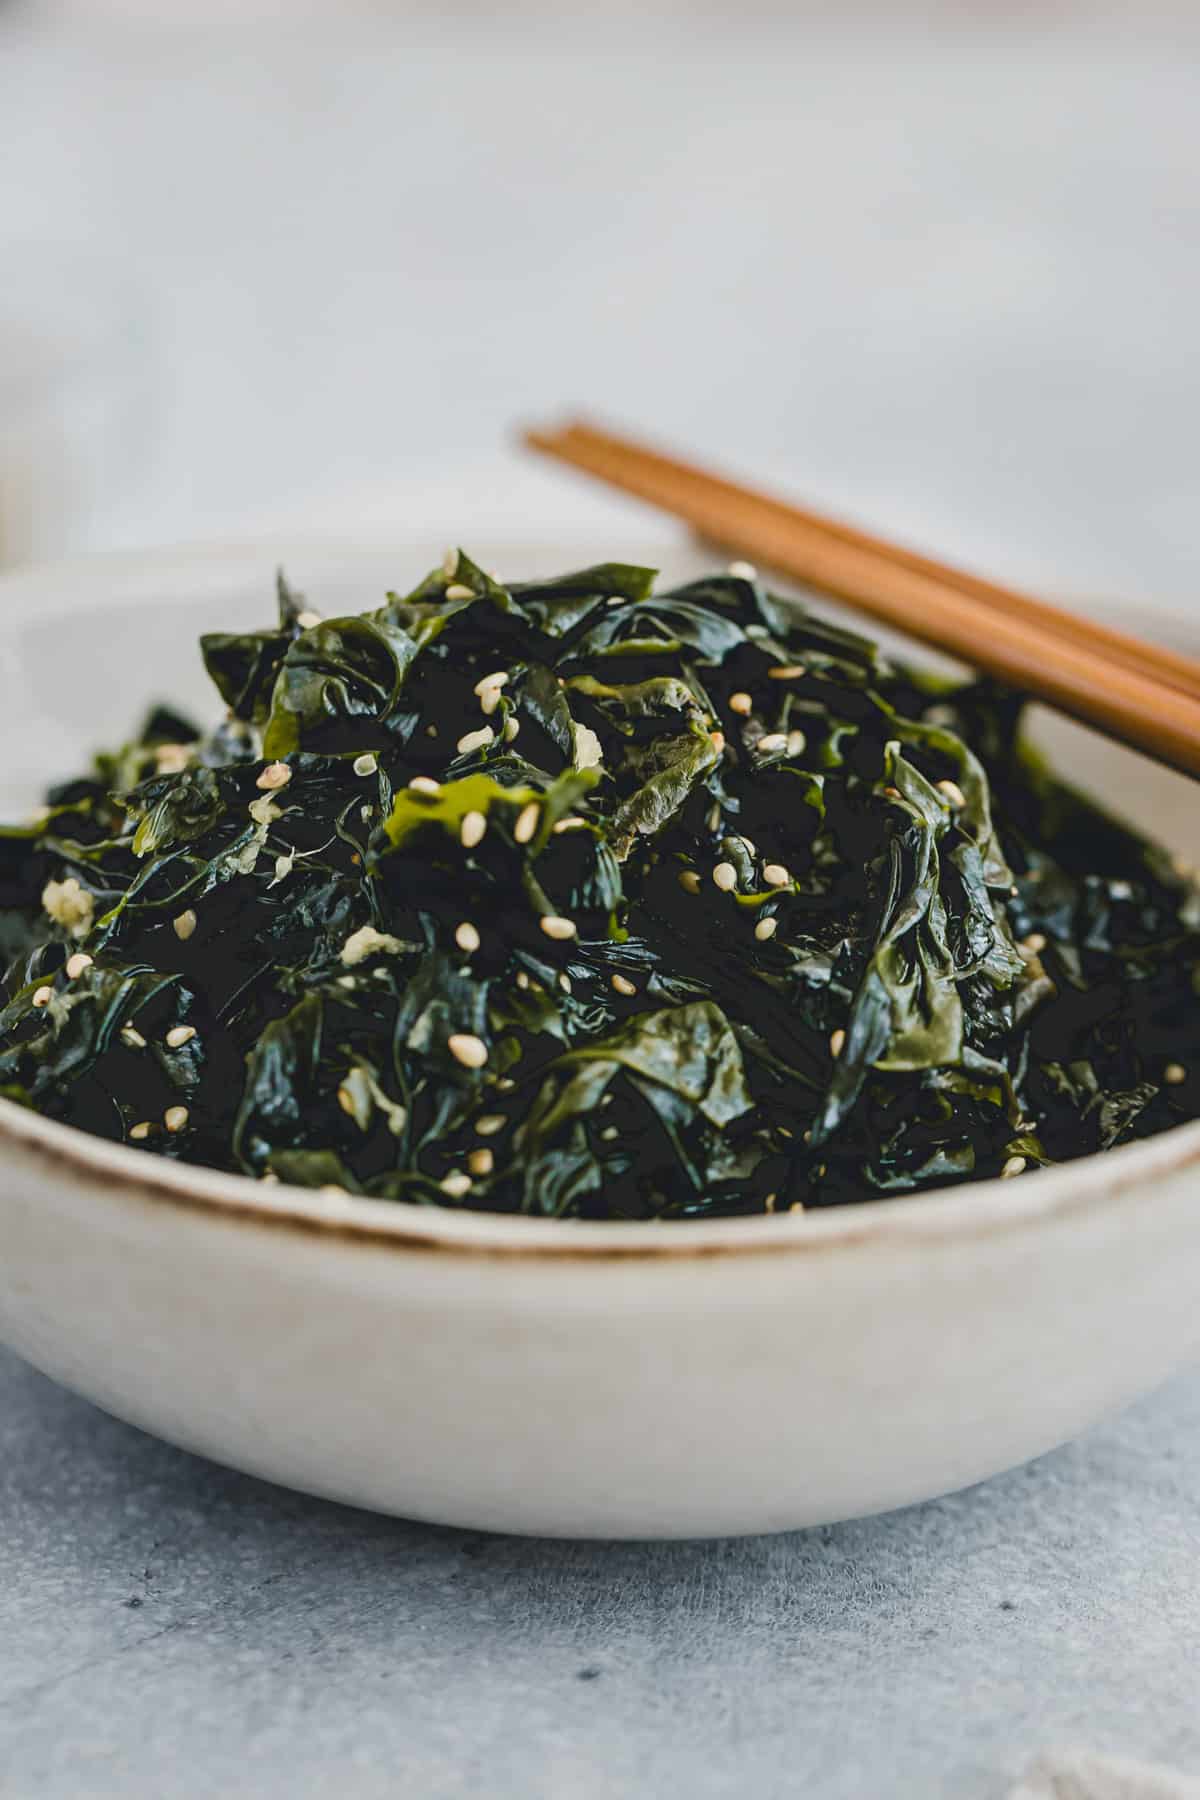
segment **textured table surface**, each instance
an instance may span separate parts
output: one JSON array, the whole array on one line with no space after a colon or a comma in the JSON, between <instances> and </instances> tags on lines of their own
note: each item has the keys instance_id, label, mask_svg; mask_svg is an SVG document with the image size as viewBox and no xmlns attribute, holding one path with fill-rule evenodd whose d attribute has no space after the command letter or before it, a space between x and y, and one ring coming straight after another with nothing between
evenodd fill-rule
<instances>
[{"instance_id":1,"label":"textured table surface","mask_svg":"<svg viewBox=\"0 0 1200 1800\"><path fill-rule=\"evenodd\" d=\"M0 1793L191 1800L215 1794L544 1800L781 1799L997 1800L1035 1749L1081 1743L1170 1761L1200 1774L1200 1373L1185 1377L1082 1442L972 1491L891 1516L777 1538L674 1545L575 1544L497 1538L384 1520L277 1490L165 1447L68 1395L12 1357L0 1356Z\"/></svg>"}]
</instances>

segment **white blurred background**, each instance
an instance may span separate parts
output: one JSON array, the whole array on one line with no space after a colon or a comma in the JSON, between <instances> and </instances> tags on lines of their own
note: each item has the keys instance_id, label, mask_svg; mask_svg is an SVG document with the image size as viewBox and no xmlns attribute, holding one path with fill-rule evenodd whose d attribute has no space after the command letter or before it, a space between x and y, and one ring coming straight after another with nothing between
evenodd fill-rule
<instances>
[{"instance_id":1,"label":"white blurred background","mask_svg":"<svg viewBox=\"0 0 1200 1800\"><path fill-rule=\"evenodd\" d=\"M639 519L509 449L514 422L581 405L1007 577L1063 591L1107 591L1190 607L1197 584L1200 471L1200 8L1183 4L772 4L770 0L608 0L604 6L272 0L0 0L0 530L8 559L295 527L382 531L420 519L458 530L583 531L603 520L646 537Z\"/></svg>"}]
</instances>

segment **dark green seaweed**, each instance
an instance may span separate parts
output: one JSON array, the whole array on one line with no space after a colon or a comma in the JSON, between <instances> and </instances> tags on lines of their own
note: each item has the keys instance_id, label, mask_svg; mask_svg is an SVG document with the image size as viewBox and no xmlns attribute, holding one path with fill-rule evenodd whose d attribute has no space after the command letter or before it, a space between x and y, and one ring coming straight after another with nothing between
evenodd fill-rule
<instances>
[{"instance_id":1,"label":"dark green seaweed","mask_svg":"<svg viewBox=\"0 0 1200 1800\"><path fill-rule=\"evenodd\" d=\"M615 563L506 587L462 556L363 616L317 618L281 579L274 627L205 637L200 649L229 715L208 735L160 707L135 741L51 792L36 822L0 832L0 938L7 967L0 1025L0 1093L50 1116L151 1153L293 1183L425 1204L603 1219L694 1218L836 1204L1041 1167L1148 1135L1200 1114L1200 900L1185 870L1048 775L1020 746L1020 700L983 681L953 689L887 661L871 643L733 573L656 595L653 571Z\"/></svg>"}]
</instances>

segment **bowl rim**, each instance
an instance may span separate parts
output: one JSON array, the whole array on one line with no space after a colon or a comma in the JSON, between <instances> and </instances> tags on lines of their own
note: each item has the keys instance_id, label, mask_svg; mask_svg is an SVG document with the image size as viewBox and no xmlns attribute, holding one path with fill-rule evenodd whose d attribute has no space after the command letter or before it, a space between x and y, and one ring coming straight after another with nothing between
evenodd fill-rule
<instances>
[{"instance_id":1,"label":"bowl rim","mask_svg":"<svg viewBox=\"0 0 1200 1800\"><path fill-rule=\"evenodd\" d=\"M362 1248L532 1263L674 1262L727 1257L825 1254L834 1250L970 1241L1111 1208L1151 1185L1200 1166L1200 1119L1115 1150L1087 1156L1012 1180L992 1179L908 1195L731 1219L616 1223L502 1214L400 1203L255 1181L252 1177L176 1162L102 1139L0 1097L0 1147L26 1154L50 1179L65 1173L99 1194L184 1209L208 1218ZM355 561L410 552L417 534L346 536L309 530L126 551L98 552L0 574L3 628L72 607L60 603L68 580L85 582L87 605L162 596L161 584L171 569L183 580L249 574L271 568L283 547L294 564L305 556ZM552 537L488 532L490 542L546 549ZM561 533L563 550L597 548L594 535Z\"/></svg>"}]
</instances>

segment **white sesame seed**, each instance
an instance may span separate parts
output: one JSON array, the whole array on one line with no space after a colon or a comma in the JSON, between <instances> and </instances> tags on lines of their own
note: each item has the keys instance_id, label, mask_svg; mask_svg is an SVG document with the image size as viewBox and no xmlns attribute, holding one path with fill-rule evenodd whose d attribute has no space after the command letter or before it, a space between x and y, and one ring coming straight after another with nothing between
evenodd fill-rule
<instances>
[{"instance_id":1,"label":"white sesame seed","mask_svg":"<svg viewBox=\"0 0 1200 1800\"><path fill-rule=\"evenodd\" d=\"M965 794L957 783L948 779L943 779L936 784L938 790L944 797L953 809L959 810L965 807L967 803Z\"/></svg>"},{"instance_id":2,"label":"white sesame seed","mask_svg":"<svg viewBox=\"0 0 1200 1800\"><path fill-rule=\"evenodd\" d=\"M427 795L435 795L439 793L441 784L433 778L421 775L411 779L408 784L408 788L412 791Z\"/></svg>"},{"instance_id":3,"label":"white sesame seed","mask_svg":"<svg viewBox=\"0 0 1200 1800\"><path fill-rule=\"evenodd\" d=\"M774 887L781 887L790 885L792 879L789 870L783 865L776 863L766 863L763 869L763 876L768 885Z\"/></svg>"},{"instance_id":4,"label":"white sesame seed","mask_svg":"<svg viewBox=\"0 0 1200 1800\"><path fill-rule=\"evenodd\" d=\"M495 734L491 726L485 726L475 731L467 732L457 740L456 748L459 755L466 755L485 748L493 742Z\"/></svg>"},{"instance_id":5,"label":"white sesame seed","mask_svg":"<svg viewBox=\"0 0 1200 1800\"><path fill-rule=\"evenodd\" d=\"M540 927L544 934L553 940L564 941L575 938L577 929L575 921L569 918L555 915L544 915L539 920Z\"/></svg>"},{"instance_id":6,"label":"white sesame seed","mask_svg":"<svg viewBox=\"0 0 1200 1800\"><path fill-rule=\"evenodd\" d=\"M53 987L46 985L37 987L32 997L32 1004L39 1008L47 1006L53 998Z\"/></svg>"},{"instance_id":7,"label":"white sesame seed","mask_svg":"<svg viewBox=\"0 0 1200 1800\"><path fill-rule=\"evenodd\" d=\"M162 1118L168 1133L176 1134L185 1128L189 1119L189 1109L181 1104L167 1108Z\"/></svg>"},{"instance_id":8,"label":"white sesame seed","mask_svg":"<svg viewBox=\"0 0 1200 1800\"><path fill-rule=\"evenodd\" d=\"M536 802L530 802L522 810L518 816L513 829L513 835L516 843L528 843L535 835L539 826L541 815L540 805Z\"/></svg>"},{"instance_id":9,"label":"white sesame seed","mask_svg":"<svg viewBox=\"0 0 1200 1800\"><path fill-rule=\"evenodd\" d=\"M65 965L65 973L68 979L77 979L88 967L93 966L94 959L86 953L76 951L67 961Z\"/></svg>"},{"instance_id":10,"label":"white sesame seed","mask_svg":"<svg viewBox=\"0 0 1200 1800\"><path fill-rule=\"evenodd\" d=\"M724 734L719 730L714 730L709 733L713 747L718 755L724 752L726 742Z\"/></svg>"},{"instance_id":11,"label":"white sesame seed","mask_svg":"<svg viewBox=\"0 0 1200 1800\"><path fill-rule=\"evenodd\" d=\"M601 1131L600 1136L603 1141L610 1142L615 1141L620 1135L619 1128L615 1126L608 1126Z\"/></svg>"},{"instance_id":12,"label":"white sesame seed","mask_svg":"<svg viewBox=\"0 0 1200 1800\"><path fill-rule=\"evenodd\" d=\"M510 714L505 721L503 734L505 742L512 743L516 738L520 728L520 722L515 714Z\"/></svg>"},{"instance_id":13,"label":"white sesame seed","mask_svg":"<svg viewBox=\"0 0 1200 1800\"><path fill-rule=\"evenodd\" d=\"M470 811L463 817L460 829L460 841L465 848L473 848L481 841L487 830L487 817L480 811Z\"/></svg>"},{"instance_id":14,"label":"white sesame seed","mask_svg":"<svg viewBox=\"0 0 1200 1800\"><path fill-rule=\"evenodd\" d=\"M507 684L510 678L508 671L501 669L488 674L482 677L475 683L473 692L481 698L488 690L498 690Z\"/></svg>"},{"instance_id":15,"label":"white sesame seed","mask_svg":"<svg viewBox=\"0 0 1200 1800\"><path fill-rule=\"evenodd\" d=\"M174 1049L181 1048L197 1036L196 1027L184 1024L172 1028L166 1033L165 1042L168 1047Z\"/></svg>"},{"instance_id":16,"label":"white sesame seed","mask_svg":"<svg viewBox=\"0 0 1200 1800\"><path fill-rule=\"evenodd\" d=\"M806 675L807 671L805 665L794 664L772 666L767 672L769 677L776 680L791 680L798 679Z\"/></svg>"},{"instance_id":17,"label":"white sesame seed","mask_svg":"<svg viewBox=\"0 0 1200 1800\"><path fill-rule=\"evenodd\" d=\"M585 828L588 822L579 816L571 815L556 822L552 829L555 835L561 834L581 828Z\"/></svg>"},{"instance_id":18,"label":"white sesame seed","mask_svg":"<svg viewBox=\"0 0 1200 1800\"><path fill-rule=\"evenodd\" d=\"M838 1028L830 1035L829 1046L831 1055L835 1058L840 1057L846 1042L846 1033L844 1029Z\"/></svg>"},{"instance_id":19,"label":"white sesame seed","mask_svg":"<svg viewBox=\"0 0 1200 1800\"><path fill-rule=\"evenodd\" d=\"M1038 955L1046 949L1047 941L1045 935L1039 932L1033 932L1020 942L1019 948L1026 956L1033 957Z\"/></svg>"},{"instance_id":20,"label":"white sesame seed","mask_svg":"<svg viewBox=\"0 0 1200 1800\"><path fill-rule=\"evenodd\" d=\"M450 547L444 553L441 566L443 574L451 581L457 572L460 554L458 548Z\"/></svg>"},{"instance_id":21,"label":"white sesame seed","mask_svg":"<svg viewBox=\"0 0 1200 1800\"><path fill-rule=\"evenodd\" d=\"M482 1068L488 1059L487 1045L476 1034L456 1033L449 1036L447 1040L447 1047L454 1058L463 1066L472 1069Z\"/></svg>"},{"instance_id":22,"label":"white sesame seed","mask_svg":"<svg viewBox=\"0 0 1200 1800\"><path fill-rule=\"evenodd\" d=\"M1132 898L1133 892L1132 882L1122 879L1110 881L1109 886L1110 897L1114 900L1128 900Z\"/></svg>"},{"instance_id":23,"label":"white sesame seed","mask_svg":"<svg viewBox=\"0 0 1200 1800\"><path fill-rule=\"evenodd\" d=\"M455 940L458 947L467 954L471 954L479 949L481 941L479 933L475 926L467 920L457 926L455 933Z\"/></svg>"},{"instance_id":24,"label":"white sesame seed","mask_svg":"<svg viewBox=\"0 0 1200 1800\"><path fill-rule=\"evenodd\" d=\"M486 1176L492 1173L494 1165L494 1157L492 1151L486 1147L470 1152L467 1159L468 1169L473 1176Z\"/></svg>"},{"instance_id":25,"label":"white sesame seed","mask_svg":"<svg viewBox=\"0 0 1200 1800\"><path fill-rule=\"evenodd\" d=\"M558 987L565 993L569 995L573 992L572 984L569 976L565 972L558 975Z\"/></svg>"},{"instance_id":26,"label":"white sesame seed","mask_svg":"<svg viewBox=\"0 0 1200 1800\"><path fill-rule=\"evenodd\" d=\"M489 1136L497 1134L504 1129L508 1121L505 1115L492 1114L480 1116L476 1121L474 1127L476 1133L481 1136Z\"/></svg>"},{"instance_id":27,"label":"white sesame seed","mask_svg":"<svg viewBox=\"0 0 1200 1800\"><path fill-rule=\"evenodd\" d=\"M149 1137L153 1128L152 1121L142 1121L130 1127L129 1136L132 1141L144 1141Z\"/></svg>"},{"instance_id":28,"label":"white sesame seed","mask_svg":"<svg viewBox=\"0 0 1200 1800\"><path fill-rule=\"evenodd\" d=\"M130 1025L127 1025L121 1029L120 1036L126 1046L135 1049L142 1049L146 1047L147 1040L137 1029Z\"/></svg>"},{"instance_id":29,"label":"white sesame seed","mask_svg":"<svg viewBox=\"0 0 1200 1800\"><path fill-rule=\"evenodd\" d=\"M515 978L517 987L522 990L528 990L530 987L530 976L524 971L518 971Z\"/></svg>"},{"instance_id":30,"label":"white sesame seed","mask_svg":"<svg viewBox=\"0 0 1200 1800\"><path fill-rule=\"evenodd\" d=\"M774 917L766 917L756 924L754 932L755 938L759 941L765 942L774 936L778 927L778 920Z\"/></svg>"},{"instance_id":31,"label":"white sesame seed","mask_svg":"<svg viewBox=\"0 0 1200 1800\"><path fill-rule=\"evenodd\" d=\"M611 986L617 993L630 998L637 993L636 984L620 974L614 974L611 978Z\"/></svg>"},{"instance_id":32,"label":"white sesame seed","mask_svg":"<svg viewBox=\"0 0 1200 1800\"><path fill-rule=\"evenodd\" d=\"M737 886L737 873L733 864L727 861L723 861L714 866L712 873L712 879L715 885L722 891L731 891Z\"/></svg>"},{"instance_id":33,"label":"white sesame seed","mask_svg":"<svg viewBox=\"0 0 1200 1800\"><path fill-rule=\"evenodd\" d=\"M1163 1076L1165 1083L1172 1086L1181 1084L1187 1080L1188 1072L1183 1064L1176 1062L1171 1062L1164 1067Z\"/></svg>"},{"instance_id":34,"label":"white sesame seed","mask_svg":"<svg viewBox=\"0 0 1200 1800\"><path fill-rule=\"evenodd\" d=\"M452 601L469 600L475 597L475 589L460 583L455 583L448 586L445 591L445 598Z\"/></svg>"},{"instance_id":35,"label":"white sesame seed","mask_svg":"<svg viewBox=\"0 0 1200 1800\"><path fill-rule=\"evenodd\" d=\"M314 610L307 609L297 614L296 623L302 630L310 630L322 622L321 615Z\"/></svg>"},{"instance_id":36,"label":"white sesame seed","mask_svg":"<svg viewBox=\"0 0 1200 1800\"><path fill-rule=\"evenodd\" d=\"M451 1198L461 1198L471 1191L471 1178L460 1171L452 1171L439 1184L441 1190Z\"/></svg>"},{"instance_id":37,"label":"white sesame seed","mask_svg":"<svg viewBox=\"0 0 1200 1800\"><path fill-rule=\"evenodd\" d=\"M378 768L377 758L373 753L367 752L355 758L352 767L356 776L363 777L368 777L375 774Z\"/></svg>"},{"instance_id":38,"label":"white sesame seed","mask_svg":"<svg viewBox=\"0 0 1200 1800\"><path fill-rule=\"evenodd\" d=\"M263 791L277 791L287 785L292 777L292 771L286 763L277 761L267 765L257 777L256 786Z\"/></svg>"},{"instance_id":39,"label":"white sesame seed","mask_svg":"<svg viewBox=\"0 0 1200 1800\"><path fill-rule=\"evenodd\" d=\"M753 582L757 580L758 572L754 565L746 561L732 561L728 566L728 573L730 577Z\"/></svg>"},{"instance_id":40,"label":"white sesame seed","mask_svg":"<svg viewBox=\"0 0 1200 1800\"><path fill-rule=\"evenodd\" d=\"M1001 1178L1011 1179L1025 1172L1028 1166L1027 1159L1021 1155L1013 1155L1006 1160L1001 1171Z\"/></svg>"},{"instance_id":41,"label":"white sesame seed","mask_svg":"<svg viewBox=\"0 0 1200 1800\"><path fill-rule=\"evenodd\" d=\"M760 737L754 747L757 752L765 755L787 750L787 735L783 733L770 733Z\"/></svg>"},{"instance_id":42,"label":"white sesame seed","mask_svg":"<svg viewBox=\"0 0 1200 1800\"><path fill-rule=\"evenodd\" d=\"M679 873L678 880L679 884L687 894L696 895L701 891L701 877L695 870L685 870Z\"/></svg>"},{"instance_id":43,"label":"white sesame seed","mask_svg":"<svg viewBox=\"0 0 1200 1800\"><path fill-rule=\"evenodd\" d=\"M791 756L800 756L807 747L807 738L805 732L799 729L794 729L787 732L787 753Z\"/></svg>"},{"instance_id":44,"label":"white sesame seed","mask_svg":"<svg viewBox=\"0 0 1200 1800\"><path fill-rule=\"evenodd\" d=\"M748 692L738 691L730 695L728 705L730 711L741 716L747 716L752 712L753 704L752 696Z\"/></svg>"}]
</instances>

